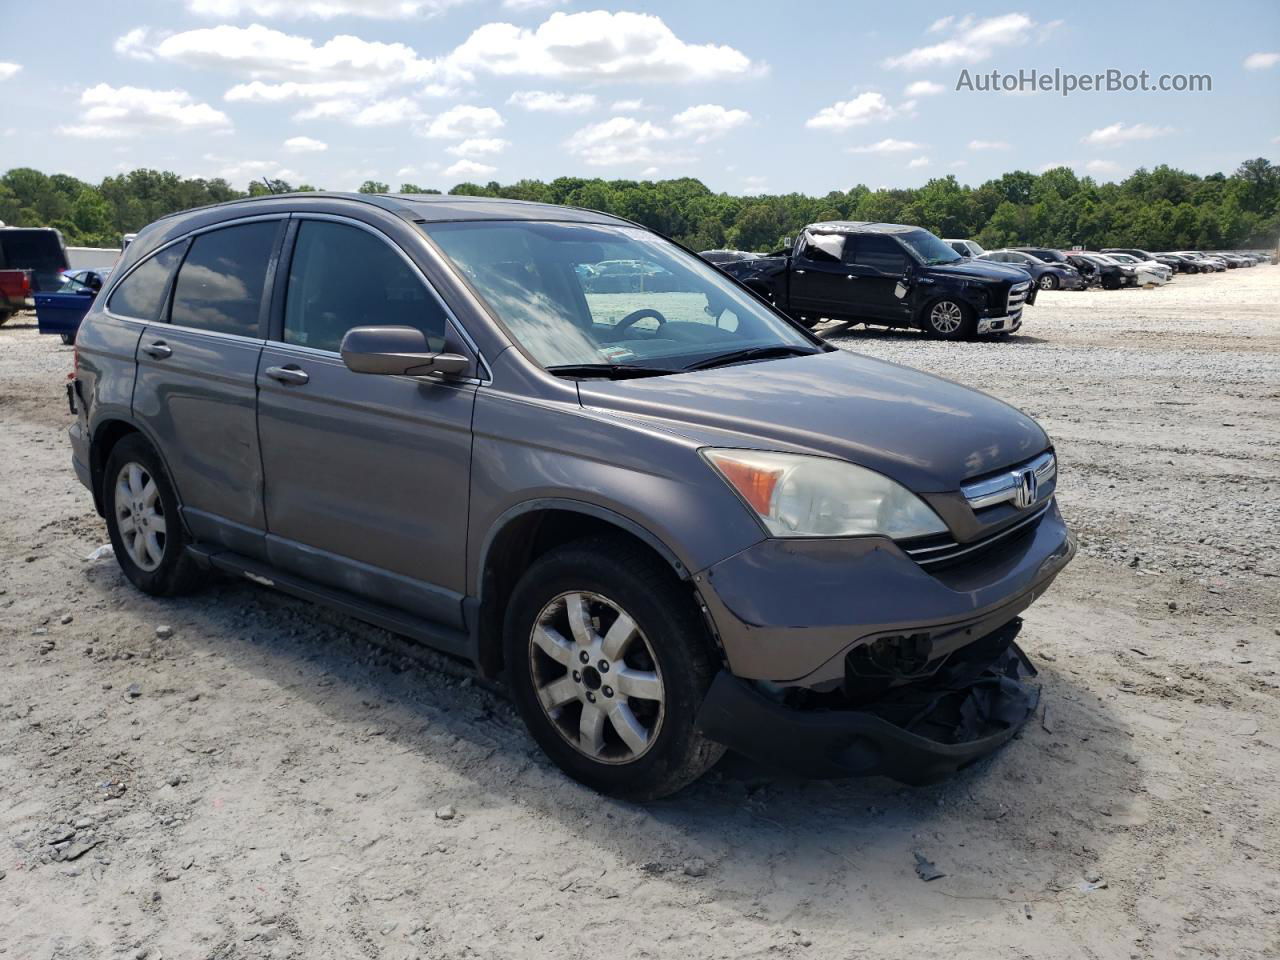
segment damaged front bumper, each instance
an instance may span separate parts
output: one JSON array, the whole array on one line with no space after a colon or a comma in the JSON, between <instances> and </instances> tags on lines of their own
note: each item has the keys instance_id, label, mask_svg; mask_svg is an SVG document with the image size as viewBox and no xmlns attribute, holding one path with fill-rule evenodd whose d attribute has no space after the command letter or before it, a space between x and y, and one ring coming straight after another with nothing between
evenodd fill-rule
<instances>
[{"instance_id":1,"label":"damaged front bumper","mask_svg":"<svg viewBox=\"0 0 1280 960\"><path fill-rule=\"evenodd\" d=\"M838 692L823 694L790 691L777 698L767 686L746 681L723 670L713 682L698 715L697 725L706 736L758 761L805 776L828 778L881 775L912 785L931 784L988 755L1013 737L1033 713L1039 701L1039 687L1029 681L1037 673L1015 642L1022 621L1016 619L952 654L930 675L913 683L881 690L879 694L855 699Z\"/></svg>"}]
</instances>

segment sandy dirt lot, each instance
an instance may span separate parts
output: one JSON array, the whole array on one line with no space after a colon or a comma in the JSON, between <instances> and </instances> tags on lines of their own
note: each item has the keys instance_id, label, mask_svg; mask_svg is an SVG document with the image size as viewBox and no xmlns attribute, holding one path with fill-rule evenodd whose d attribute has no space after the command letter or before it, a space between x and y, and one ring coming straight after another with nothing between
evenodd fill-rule
<instances>
[{"instance_id":1,"label":"sandy dirt lot","mask_svg":"<svg viewBox=\"0 0 1280 960\"><path fill-rule=\"evenodd\" d=\"M70 470L62 385L72 352L21 316L0 331L0 948L5 958L669 958L1256 958L1280 956L1280 505L1280 266L1180 279L1162 290L1045 294L1011 342L945 345L904 333L828 330L838 345L927 369L994 393L1039 417L1059 444L1062 508L1081 535L1082 553L1028 617L1021 641L1042 670L1044 708L1003 752L939 786L911 790L887 781L803 782L731 758L684 794L644 808L603 799L566 780L540 756L505 701L446 662L386 651L387 634L245 583L213 582L196 596L158 603L127 586L112 560L84 560L106 538L103 524ZM926 883L913 870L918 852L946 875Z\"/></svg>"}]
</instances>

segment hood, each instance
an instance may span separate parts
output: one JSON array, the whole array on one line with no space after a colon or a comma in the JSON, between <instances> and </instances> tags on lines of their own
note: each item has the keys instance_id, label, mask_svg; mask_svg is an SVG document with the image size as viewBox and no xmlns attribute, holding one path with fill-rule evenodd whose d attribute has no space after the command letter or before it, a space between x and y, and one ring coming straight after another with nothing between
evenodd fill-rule
<instances>
[{"instance_id":1,"label":"hood","mask_svg":"<svg viewBox=\"0 0 1280 960\"><path fill-rule=\"evenodd\" d=\"M906 367L839 350L828 353L745 364L669 376L616 381L582 381L579 388L582 405L645 418L694 441L714 445L809 452L844 459L885 474L918 493L955 491L964 480L1026 460L1049 447L1047 435L1035 421L1012 407L985 394Z\"/></svg>"},{"instance_id":2,"label":"hood","mask_svg":"<svg viewBox=\"0 0 1280 960\"><path fill-rule=\"evenodd\" d=\"M964 259L950 264L932 265L925 268L929 272L966 279L973 279L993 281L1007 281L1018 282L1027 280L1029 273L1023 268L1013 265L974 259Z\"/></svg>"}]
</instances>

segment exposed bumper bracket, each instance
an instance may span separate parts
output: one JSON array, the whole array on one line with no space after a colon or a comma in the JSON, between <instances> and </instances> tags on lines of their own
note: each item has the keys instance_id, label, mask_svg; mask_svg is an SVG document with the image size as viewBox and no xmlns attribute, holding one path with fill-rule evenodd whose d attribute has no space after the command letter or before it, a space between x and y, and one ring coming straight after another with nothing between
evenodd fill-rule
<instances>
[{"instance_id":1,"label":"exposed bumper bracket","mask_svg":"<svg viewBox=\"0 0 1280 960\"><path fill-rule=\"evenodd\" d=\"M698 715L697 725L704 734L751 758L805 776L824 778L881 775L915 786L935 782L993 752L1016 734L1039 703L1039 687L1027 681L1036 671L1014 641L1022 622L1016 620L956 653L943 668L926 680L894 689L876 699L846 709L797 708L772 700L755 686L724 671L716 677Z\"/></svg>"}]
</instances>

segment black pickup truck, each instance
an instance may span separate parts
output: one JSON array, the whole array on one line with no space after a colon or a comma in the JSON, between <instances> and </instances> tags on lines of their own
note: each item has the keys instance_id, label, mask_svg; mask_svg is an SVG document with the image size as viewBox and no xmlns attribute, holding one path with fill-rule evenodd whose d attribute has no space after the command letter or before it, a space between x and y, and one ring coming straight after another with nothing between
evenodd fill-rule
<instances>
[{"instance_id":1,"label":"black pickup truck","mask_svg":"<svg viewBox=\"0 0 1280 960\"><path fill-rule=\"evenodd\" d=\"M833 221L808 225L788 250L764 257L721 264L720 268L809 327L825 319L900 327L916 327L942 339L964 339L977 335L1014 333L1021 325L1024 304L1034 303L1036 290L1027 273L1015 267L962 257L935 235L919 227L884 223Z\"/></svg>"}]
</instances>

